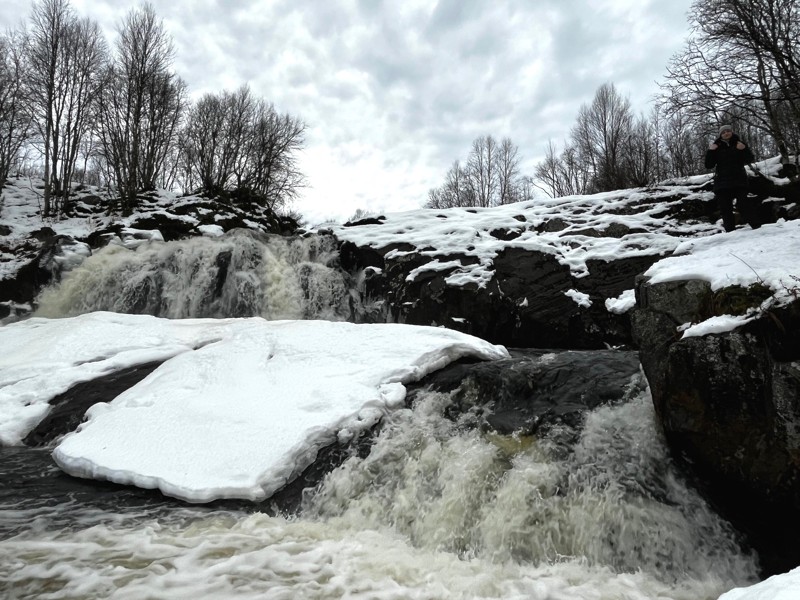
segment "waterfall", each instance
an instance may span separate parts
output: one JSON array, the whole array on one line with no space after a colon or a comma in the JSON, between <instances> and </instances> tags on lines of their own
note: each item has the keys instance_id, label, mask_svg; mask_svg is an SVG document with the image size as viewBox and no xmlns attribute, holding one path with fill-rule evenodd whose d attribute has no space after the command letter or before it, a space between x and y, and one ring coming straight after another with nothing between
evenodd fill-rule
<instances>
[{"instance_id":1,"label":"waterfall","mask_svg":"<svg viewBox=\"0 0 800 600\"><path fill-rule=\"evenodd\" d=\"M78 267L66 273L61 282L44 290L38 299L37 317L63 317L97 311L144 314L172 318L231 317L261 316L267 319L313 319L346 320L352 317L354 297L344 273L336 267L338 256L335 240L328 236L310 236L306 238L288 238L242 230L235 230L220 238L198 238L169 242L150 242L131 249L111 244L93 254Z\"/></svg>"},{"instance_id":2,"label":"waterfall","mask_svg":"<svg viewBox=\"0 0 800 600\"><path fill-rule=\"evenodd\" d=\"M413 410L395 413L366 458L351 458L342 468L334 472L306 500L305 514L362 528L392 529L421 548L502 563L539 564L578 560L588 566L609 568L619 573L645 572L658 579L672 583L711 576L724 580L755 579L757 574L754 557L742 554L731 528L680 477L659 434L648 389L643 389L626 404L602 407L589 413L580 433L561 425L539 439L486 435L468 423L469 415L454 423L442 415L451 398L445 394L430 394Z\"/></svg>"}]
</instances>

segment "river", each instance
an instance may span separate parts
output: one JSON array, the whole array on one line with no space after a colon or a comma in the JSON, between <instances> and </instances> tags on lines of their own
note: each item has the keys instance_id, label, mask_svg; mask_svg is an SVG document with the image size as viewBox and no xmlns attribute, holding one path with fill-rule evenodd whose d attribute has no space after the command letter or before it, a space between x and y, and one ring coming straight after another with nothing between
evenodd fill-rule
<instances>
[{"instance_id":1,"label":"river","mask_svg":"<svg viewBox=\"0 0 800 600\"><path fill-rule=\"evenodd\" d=\"M58 472L45 448L0 448L0 597L11 599L165 599L236 598L269 599L371 599L712 600L731 587L757 581L756 559L739 547L734 533L684 481L672 463L657 428L650 398L645 389L628 402L588 412L582 429L555 426L540 437L501 437L481 431L468 413L456 421L444 417L448 395L423 393L412 408L397 411L387 420L366 459L353 456L305 495L301 508L289 516L243 506L191 506L147 491L72 479Z\"/></svg>"}]
</instances>

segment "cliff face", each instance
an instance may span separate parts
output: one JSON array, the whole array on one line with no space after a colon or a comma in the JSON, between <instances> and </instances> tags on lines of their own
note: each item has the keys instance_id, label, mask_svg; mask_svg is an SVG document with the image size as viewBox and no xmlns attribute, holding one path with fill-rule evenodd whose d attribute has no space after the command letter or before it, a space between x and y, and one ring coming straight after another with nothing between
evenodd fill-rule
<instances>
[{"instance_id":1,"label":"cliff face","mask_svg":"<svg viewBox=\"0 0 800 600\"><path fill-rule=\"evenodd\" d=\"M649 382L655 408L672 451L687 466L714 505L742 531L758 551L766 574L785 571L800 563L800 553L796 541L800 526L800 302L796 301L767 309L757 318L731 331L682 338L679 326L760 305L767 293L758 285L742 288L734 287L713 291L709 282L691 279L653 284L644 276L637 283L637 307L632 316L633 333L640 350L640 359Z\"/></svg>"},{"instance_id":2,"label":"cliff face","mask_svg":"<svg viewBox=\"0 0 800 600\"><path fill-rule=\"evenodd\" d=\"M355 271L371 265L375 270L367 274L362 292L366 306L378 299L382 304L382 310L362 318L367 321L389 320L419 325L441 325L511 347L536 348L600 349L612 345L627 345L631 343L630 319L625 310L613 311L608 309L606 301L617 299L631 289L634 278L661 257L657 255L590 261L588 275L579 278L549 253L512 247L500 249L492 261L492 279L481 286L472 282L456 286L448 284L448 280L460 267L454 265L444 271L429 270L413 275L430 261L430 257L416 253L398 256L361 247L345 242L342 253L344 266ZM457 254L444 254L439 257L441 263L467 262L468 258Z\"/></svg>"}]
</instances>

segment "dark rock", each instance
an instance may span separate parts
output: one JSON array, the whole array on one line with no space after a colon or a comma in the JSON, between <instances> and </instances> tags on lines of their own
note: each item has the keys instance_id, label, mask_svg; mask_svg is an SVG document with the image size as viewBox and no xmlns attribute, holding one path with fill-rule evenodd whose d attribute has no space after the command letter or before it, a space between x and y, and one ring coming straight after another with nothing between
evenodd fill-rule
<instances>
[{"instance_id":1,"label":"dark rock","mask_svg":"<svg viewBox=\"0 0 800 600\"><path fill-rule=\"evenodd\" d=\"M758 286L712 292L706 282L688 281L651 285L644 279L637 286L638 307L633 316L633 331L641 352L641 360L651 388L655 408L670 447L720 513L742 531L760 556L765 575L785 571L800 563L796 540L800 530L800 369L800 302L772 310L765 316L729 333L682 339L675 327L683 323L702 321L716 314L742 314L748 306L759 305L766 292Z\"/></svg>"},{"instance_id":2,"label":"dark rock","mask_svg":"<svg viewBox=\"0 0 800 600\"><path fill-rule=\"evenodd\" d=\"M369 322L390 320L421 325L442 325L511 347L539 347L589 349L604 348L606 344L626 345L631 343L629 316L610 313L605 306L605 299L618 296L627 289L632 289L635 276L654 262L659 257L638 257L611 263L596 260L592 267L598 273L576 280L567 267L559 263L553 255L521 248L507 247L498 253L493 264L494 276L483 287L471 282L461 285L452 285L445 280L463 266L477 263L478 257L469 254L435 255L411 252L386 258L389 249L376 250L346 242L341 245L342 266L350 272L372 267L365 280L363 294L369 300L383 300L384 313L361 316ZM581 307L563 293L570 289L577 289L588 294L594 303L591 307ZM412 272L435 260L454 265L438 270L422 270L410 278Z\"/></svg>"},{"instance_id":3,"label":"dark rock","mask_svg":"<svg viewBox=\"0 0 800 600\"><path fill-rule=\"evenodd\" d=\"M56 237L56 232L52 228L48 227L43 227L30 233L30 236L35 239L41 242L45 242L55 237Z\"/></svg>"},{"instance_id":4,"label":"dark rock","mask_svg":"<svg viewBox=\"0 0 800 600\"><path fill-rule=\"evenodd\" d=\"M51 275L48 271L39 269L38 256L42 246L32 238L13 249L17 260L23 262L23 266L10 276L0 280L0 301L10 301L18 303L31 302L43 285L50 281Z\"/></svg>"},{"instance_id":5,"label":"dark rock","mask_svg":"<svg viewBox=\"0 0 800 600\"><path fill-rule=\"evenodd\" d=\"M14 249L17 258L30 257L28 261L9 278L0 280L0 301L10 301L18 303L28 303L33 301L43 287L60 278L61 266L56 259L64 254L64 248L75 244L75 240L68 236L57 236L50 227L38 231L39 236L43 241L38 243L32 238Z\"/></svg>"},{"instance_id":6,"label":"dark rock","mask_svg":"<svg viewBox=\"0 0 800 600\"><path fill-rule=\"evenodd\" d=\"M542 232L550 232L552 233L562 231L570 225L566 221L558 217L554 217L556 218L549 219L540 225L537 229L537 231Z\"/></svg>"},{"instance_id":7,"label":"dark rock","mask_svg":"<svg viewBox=\"0 0 800 600\"><path fill-rule=\"evenodd\" d=\"M377 217L370 217L344 223L344 227L352 227L364 225L382 225L386 218L385 216L379 216Z\"/></svg>"},{"instance_id":8,"label":"dark rock","mask_svg":"<svg viewBox=\"0 0 800 600\"><path fill-rule=\"evenodd\" d=\"M190 236L194 231L194 225L183 220L172 218L165 214L153 214L140 217L131 223L131 228L143 230L159 230L165 241L171 241L185 238Z\"/></svg>"},{"instance_id":9,"label":"dark rock","mask_svg":"<svg viewBox=\"0 0 800 600\"><path fill-rule=\"evenodd\" d=\"M639 373L640 365L637 352L615 350L550 352L544 350L512 351L512 358L488 362L468 363L461 362L453 364L426 377L423 384L409 387L408 401L413 402L422 389L444 392L455 392L448 414L455 416L480 407L479 425L505 435L515 433L529 435L558 424L564 424L577 429L582 423L584 413L603 404L619 401L626 397L633 377Z\"/></svg>"},{"instance_id":10,"label":"dark rock","mask_svg":"<svg viewBox=\"0 0 800 600\"><path fill-rule=\"evenodd\" d=\"M343 242L340 248L340 257L342 268L352 272L371 267L381 269L385 268L384 258L382 253L369 246L358 246L350 242Z\"/></svg>"},{"instance_id":11,"label":"dark rock","mask_svg":"<svg viewBox=\"0 0 800 600\"><path fill-rule=\"evenodd\" d=\"M42 422L26 436L22 443L29 446L42 446L71 431L75 430L82 420L84 414L89 407L100 402L108 402L143 379L163 363L159 361L127 368L90 381L79 383L50 401L51 410Z\"/></svg>"},{"instance_id":12,"label":"dark rock","mask_svg":"<svg viewBox=\"0 0 800 600\"><path fill-rule=\"evenodd\" d=\"M498 228L490 231L489 234L494 238L506 241L510 241L518 238L522 234L522 230L518 229Z\"/></svg>"},{"instance_id":13,"label":"dark rock","mask_svg":"<svg viewBox=\"0 0 800 600\"><path fill-rule=\"evenodd\" d=\"M11 234L12 230L9 226L0 224L0 236L7 236Z\"/></svg>"},{"instance_id":14,"label":"dark rock","mask_svg":"<svg viewBox=\"0 0 800 600\"><path fill-rule=\"evenodd\" d=\"M115 237L121 237L124 227L120 222L103 229L94 231L87 236L84 241L92 248L101 248L107 245Z\"/></svg>"}]
</instances>

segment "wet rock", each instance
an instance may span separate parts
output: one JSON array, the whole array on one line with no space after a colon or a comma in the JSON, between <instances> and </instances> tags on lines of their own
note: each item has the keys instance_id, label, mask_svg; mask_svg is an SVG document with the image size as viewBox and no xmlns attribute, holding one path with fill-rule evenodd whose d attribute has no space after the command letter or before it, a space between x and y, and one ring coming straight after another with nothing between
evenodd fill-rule
<instances>
[{"instance_id":1,"label":"wet rock","mask_svg":"<svg viewBox=\"0 0 800 600\"><path fill-rule=\"evenodd\" d=\"M426 377L424 381L409 388L408 402L413 402L422 390L453 392L453 403L448 409L448 414L454 418L468 411L478 411L478 425L503 435L514 434L530 435L560 424L575 428L579 427L586 411L604 404L620 401L627 397L635 378L640 372L638 352L611 350L578 351L514 350L511 358L488 362L461 362L453 364Z\"/></svg>"},{"instance_id":2,"label":"wet rock","mask_svg":"<svg viewBox=\"0 0 800 600\"><path fill-rule=\"evenodd\" d=\"M774 310L757 320L728 333L682 339L675 327L683 323L700 321L716 314L735 314L747 305L759 305L765 292L757 287L712 293L706 282L686 281L651 285L643 279L637 287L638 306L633 316L633 331L641 352L641 361L651 387L655 408L672 452L684 465L716 508L745 534L760 556L765 574L786 571L800 562L796 541L800 528L800 301Z\"/></svg>"},{"instance_id":3,"label":"wet rock","mask_svg":"<svg viewBox=\"0 0 800 600\"><path fill-rule=\"evenodd\" d=\"M56 235L51 228L44 228L13 249L17 259L24 264L5 279L0 280L0 302L9 302L24 304L32 302L40 290L45 286L60 279L62 270L70 268L76 264L75 258L78 253L85 255L89 253L88 247L68 236Z\"/></svg>"},{"instance_id":4,"label":"wet rock","mask_svg":"<svg viewBox=\"0 0 800 600\"><path fill-rule=\"evenodd\" d=\"M157 368L162 363L159 361L130 367L93 380L77 384L67 391L50 400L51 410L47 416L22 442L28 446L41 446L46 445L61 436L76 429L88 408L97 403L108 402L143 379Z\"/></svg>"}]
</instances>

